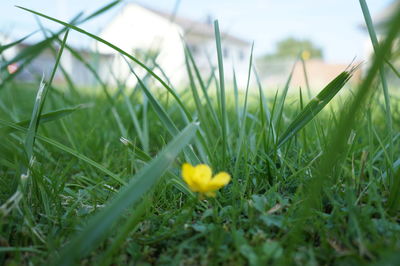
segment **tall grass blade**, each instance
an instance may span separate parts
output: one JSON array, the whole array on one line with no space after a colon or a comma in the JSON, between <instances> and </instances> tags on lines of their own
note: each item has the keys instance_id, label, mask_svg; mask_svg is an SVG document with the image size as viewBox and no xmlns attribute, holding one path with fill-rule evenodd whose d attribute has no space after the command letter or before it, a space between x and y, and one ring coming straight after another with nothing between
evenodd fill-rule
<instances>
[{"instance_id":1,"label":"tall grass blade","mask_svg":"<svg viewBox=\"0 0 400 266\"><path fill-rule=\"evenodd\" d=\"M0 53L1 55L4 51L21 43L37 32L38 31L35 31L31 33L26 36L25 36L22 38L10 43L4 45L0 45Z\"/></svg>"},{"instance_id":2,"label":"tall grass blade","mask_svg":"<svg viewBox=\"0 0 400 266\"><path fill-rule=\"evenodd\" d=\"M204 109L202 105L200 97L196 86L191 68L189 62L188 58L190 52L186 46L185 51L185 62L187 73L189 78L190 88L192 92L193 98L201 123L208 124L206 117L206 114L204 113ZM208 134L210 132L206 129L209 127L205 128L203 129L205 129ZM211 138L211 136L208 137Z\"/></svg>"},{"instance_id":3,"label":"tall grass blade","mask_svg":"<svg viewBox=\"0 0 400 266\"><path fill-rule=\"evenodd\" d=\"M42 82L41 86L37 94L34 106L30 123L27 132L25 142L25 148L28 160L31 160L33 153L33 148L35 137L40 121L39 119L41 115L49 87L51 86L53 80L61 58L68 35L69 31L66 31L63 41L58 54L56 60L55 64L48 82L46 85Z\"/></svg>"},{"instance_id":4,"label":"tall grass blade","mask_svg":"<svg viewBox=\"0 0 400 266\"><path fill-rule=\"evenodd\" d=\"M55 111L51 111L41 115L40 116L39 120L41 124L57 120L69 115L75 111L83 109L88 108L88 105L83 104L73 107L65 108L58 110ZM10 127L0 127L0 132L2 132L6 134L16 130ZM16 123L16 125L23 127L24 127L28 126L31 120L30 119L28 120L24 120Z\"/></svg>"},{"instance_id":5,"label":"tall grass blade","mask_svg":"<svg viewBox=\"0 0 400 266\"><path fill-rule=\"evenodd\" d=\"M132 67L129 62L126 61L131 71L135 76L139 83L142 89L157 115L172 137L177 135L179 131L175 124L167 113L159 102L154 96L136 73ZM200 161L199 160L194 152L191 148L187 148L186 150L185 148L185 154L187 154L189 159L190 159L191 163L197 163Z\"/></svg>"},{"instance_id":6,"label":"tall grass blade","mask_svg":"<svg viewBox=\"0 0 400 266\"><path fill-rule=\"evenodd\" d=\"M94 249L109 232L112 227L119 219L127 209L139 201L152 187L165 172L173 162L182 149L193 139L198 128L197 123L191 123L174 138L152 161L138 172L125 187L121 189L113 200L101 211L88 221L87 226L73 238L71 242L65 247L54 265L71 265L77 262L77 259L81 258L90 251Z\"/></svg>"},{"instance_id":7,"label":"tall grass blade","mask_svg":"<svg viewBox=\"0 0 400 266\"><path fill-rule=\"evenodd\" d=\"M344 86L351 77L354 69L349 71L345 71L340 74L332 81L315 97L311 100L297 116L294 120L288 127L285 132L281 135L278 142L277 147L280 147L293 137L293 136L305 126L326 106L332 99Z\"/></svg>"},{"instance_id":8,"label":"tall grass blade","mask_svg":"<svg viewBox=\"0 0 400 266\"><path fill-rule=\"evenodd\" d=\"M233 67L232 71L233 75L233 89L234 93L235 109L236 118L238 122L238 126L240 129L240 125L241 117L239 110L239 91L237 82L236 73L235 69Z\"/></svg>"},{"instance_id":9,"label":"tall grass blade","mask_svg":"<svg viewBox=\"0 0 400 266\"><path fill-rule=\"evenodd\" d=\"M19 66L15 72L11 73L7 73L6 77L3 79L1 84L0 89L6 87L3 85L7 83L11 80L20 73L21 73L23 69L33 61L39 54L43 52L43 50L49 46L56 37L57 36L53 36L40 42L34 45L24 49L23 51L18 53L15 57L3 63L0 68L0 71L4 71L8 65L19 62Z\"/></svg>"},{"instance_id":10,"label":"tall grass blade","mask_svg":"<svg viewBox=\"0 0 400 266\"><path fill-rule=\"evenodd\" d=\"M386 56L390 53L391 48L400 31L400 10L397 10L390 23L390 27L388 31L387 36L384 41L379 47L376 52L371 66L364 80L359 87L353 99L349 102L341 116L337 128L330 133L330 141L326 150L326 151L321 158L320 164L316 172L316 176L311 182L306 191L307 195L307 199L303 207L308 210L315 208L320 202L320 193L324 183L328 181L331 182L337 179L335 167L340 161L345 150L347 141L350 135L351 130L355 127L355 122L360 113L363 108L363 105L371 94L373 88L372 84L382 65L384 64ZM309 214L309 210L304 212Z\"/></svg>"},{"instance_id":11,"label":"tall grass blade","mask_svg":"<svg viewBox=\"0 0 400 266\"><path fill-rule=\"evenodd\" d=\"M67 26L56 33L51 37L42 41L23 50L23 52L18 53L15 57L7 62L0 67L2 71L6 66L15 62L22 61L22 62L16 72L8 75L3 79L2 84L5 84L11 80L17 75L31 62L46 48L55 40L57 36L65 32L69 27ZM121 1L115 1L103 7L91 14L87 17L81 20L80 19L84 13L80 13L71 20L70 24L78 25L91 19L105 12ZM5 86L0 86L0 88L3 87Z\"/></svg>"},{"instance_id":12,"label":"tall grass blade","mask_svg":"<svg viewBox=\"0 0 400 266\"><path fill-rule=\"evenodd\" d=\"M112 8L118 4L123 2L120 0L116 0L102 7L95 11L80 22L81 23L88 21L104 13Z\"/></svg>"},{"instance_id":13,"label":"tall grass blade","mask_svg":"<svg viewBox=\"0 0 400 266\"><path fill-rule=\"evenodd\" d=\"M47 19L70 28L76 31L88 36L101 43L102 43L128 58L137 64L145 70L159 82L162 86L168 90L180 106L185 113L185 114L190 120L191 118L190 112L186 109L176 92L170 88L166 82L164 81L148 67L143 63L129 53L107 41L72 24L53 18L41 13L28 9L23 7L17 6L19 8Z\"/></svg>"},{"instance_id":14,"label":"tall grass blade","mask_svg":"<svg viewBox=\"0 0 400 266\"><path fill-rule=\"evenodd\" d=\"M219 126L219 122L217 116L217 115L212 104L209 94L207 90L208 87L204 82L201 76L200 72L196 63L191 52L189 50L188 56L191 63L193 67L194 71L195 74L201 89L205 98L206 102L208 108L207 109L211 114L213 118L215 125Z\"/></svg>"},{"instance_id":15,"label":"tall grass blade","mask_svg":"<svg viewBox=\"0 0 400 266\"><path fill-rule=\"evenodd\" d=\"M400 79L400 73L396 68L389 60L385 60L387 64L389 67L397 77L398 78Z\"/></svg>"},{"instance_id":16,"label":"tall grass blade","mask_svg":"<svg viewBox=\"0 0 400 266\"><path fill-rule=\"evenodd\" d=\"M289 89L293 74L295 67L297 63L297 59L294 63L290 73L284 86L282 94L276 104L277 104L274 112L273 121L274 121L277 128L279 131L279 127L280 123L283 113L285 103Z\"/></svg>"},{"instance_id":17,"label":"tall grass blade","mask_svg":"<svg viewBox=\"0 0 400 266\"><path fill-rule=\"evenodd\" d=\"M250 59L249 58L248 73L246 87L244 103L243 111L242 112L239 133L239 137L237 145L236 156L235 170L235 174L237 173L239 165L241 162L240 157L241 159L242 144L243 146L245 136L246 134L246 122L248 114L248 96L250 83L251 73L253 62L253 55L254 43L253 43L251 48Z\"/></svg>"},{"instance_id":18,"label":"tall grass blade","mask_svg":"<svg viewBox=\"0 0 400 266\"><path fill-rule=\"evenodd\" d=\"M306 63L303 57L300 58L302 65L303 71L303 75L305 79L305 82L307 90L308 98L311 99L312 97L310 85L307 71L306 64Z\"/></svg>"},{"instance_id":19,"label":"tall grass blade","mask_svg":"<svg viewBox=\"0 0 400 266\"><path fill-rule=\"evenodd\" d=\"M70 154L83 161L91 165L112 178L120 184L125 184L125 180L124 182L117 174L115 174L103 166L77 151L66 146L54 140L40 135L36 135L35 137L39 140L43 141L65 152ZM17 124L0 119L0 124L7 127L10 127L22 132L27 132L27 129L18 125Z\"/></svg>"},{"instance_id":20,"label":"tall grass blade","mask_svg":"<svg viewBox=\"0 0 400 266\"><path fill-rule=\"evenodd\" d=\"M220 100L220 108L222 132L222 165L224 166L226 165L228 144L227 135L227 115L226 106L225 85L224 70L223 61L223 57L221 41L221 37L220 33L218 20L215 20L214 23L215 36L217 53L218 63L219 80Z\"/></svg>"},{"instance_id":21,"label":"tall grass blade","mask_svg":"<svg viewBox=\"0 0 400 266\"><path fill-rule=\"evenodd\" d=\"M140 125L139 120L130 101L129 97L124 94L126 93L123 93L124 100L126 105L128 109L129 114L132 120L135 130L142 145L144 151L147 152L148 152L148 144L146 141L143 130L142 130Z\"/></svg>"},{"instance_id":22,"label":"tall grass blade","mask_svg":"<svg viewBox=\"0 0 400 266\"><path fill-rule=\"evenodd\" d=\"M264 142L265 149L267 148L267 144L268 142L269 136L272 136L273 143L277 142L276 141L277 136L276 135L276 131L273 123L272 122L272 116L267 104L267 101L263 91L260 78L257 71L255 67L253 65L253 69L256 80L257 86L259 91L260 103L260 112L262 127L264 130L262 131Z\"/></svg>"},{"instance_id":23,"label":"tall grass blade","mask_svg":"<svg viewBox=\"0 0 400 266\"><path fill-rule=\"evenodd\" d=\"M389 146L390 161L388 163L391 176L393 173L391 163L392 165L394 153L393 148L393 128L392 115L390 103L390 96L385 72L383 63L379 68L379 74L381 82L384 95L386 111L385 114L387 125L389 140L390 145ZM378 38L377 37L372 20L369 10L368 6L365 0L359 0L359 1L369 34L375 54L379 48Z\"/></svg>"},{"instance_id":24,"label":"tall grass blade","mask_svg":"<svg viewBox=\"0 0 400 266\"><path fill-rule=\"evenodd\" d=\"M400 170L399 168L394 176L393 181L391 185L389 193L388 202L387 207L390 214L396 215L397 212L400 208ZM398 160L394 163L393 168L398 167L400 161Z\"/></svg>"}]
</instances>

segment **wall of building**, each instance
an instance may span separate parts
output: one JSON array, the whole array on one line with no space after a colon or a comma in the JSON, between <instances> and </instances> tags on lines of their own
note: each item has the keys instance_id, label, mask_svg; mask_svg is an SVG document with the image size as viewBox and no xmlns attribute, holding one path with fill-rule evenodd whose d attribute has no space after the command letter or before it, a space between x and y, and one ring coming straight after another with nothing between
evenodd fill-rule
<instances>
[{"instance_id":1,"label":"wall of building","mask_svg":"<svg viewBox=\"0 0 400 266\"><path fill-rule=\"evenodd\" d=\"M232 83L233 79L233 69L234 67L239 88L243 90L245 89L247 78L250 53L251 48L250 45L239 44L231 41L222 39L222 49L224 64L224 75L227 82ZM205 36L193 34L190 34L184 37L191 50L194 58L198 67L206 79L210 74L213 65L217 70L218 65L216 44L214 36ZM214 74L218 75L218 71Z\"/></svg>"},{"instance_id":2,"label":"wall of building","mask_svg":"<svg viewBox=\"0 0 400 266\"><path fill-rule=\"evenodd\" d=\"M147 9L134 4L128 4L121 11L104 30L100 35L100 37L114 44L125 51L132 54L150 51L154 53L159 52L157 62L171 80L171 82L179 82L182 78L183 74L182 72L184 61L183 47L180 35L184 33L177 25L173 24L167 19L154 13ZM136 82L125 62L122 58L116 56L113 65L114 71L118 78L124 79L128 77L128 84L135 84ZM113 54L118 54L110 48L101 44L97 46L100 53Z\"/></svg>"},{"instance_id":3,"label":"wall of building","mask_svg":"<svg viewBox=\"0 0 400 266\"><path fill-rule=\"evenodd\" d=\"M301 87L304 93L307 89L307 82L304 73L303 65L299 62L295 63L295 59L287 60L282 59L280 60L272 60L265 62L258 62L258 71L264 88L273 92L274 92L278 89L283 89L293 68L293 73L290 85L290 92L298 93L299 88ZM334 64L325 62L319 59L312 59L305 62L306 70L308 81L312 95L316 95L319 92L344 70L348 69L349 65L343 64ZM353 75L352 79L348 83L354 86L360 82L362 69L358 68ZM357 66L357 63L352 64Z\"/></svg>"}]
</instances>

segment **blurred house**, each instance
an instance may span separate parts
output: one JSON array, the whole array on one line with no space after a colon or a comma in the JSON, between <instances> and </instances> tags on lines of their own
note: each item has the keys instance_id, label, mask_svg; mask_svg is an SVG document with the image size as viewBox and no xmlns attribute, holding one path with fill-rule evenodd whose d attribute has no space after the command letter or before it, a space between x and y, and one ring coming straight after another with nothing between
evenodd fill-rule
<instances>
[{"instance_id":1,"label":"blurred house","mask_svg":"<svg viewBox=\"0 0 400 266\"><path fill-rule=\"evenodd\" d=\"M131 54L150 67L155 64L149 58L153 57L157 65L154 72L176 85L189 81L185 63L184 42L187 44L205 80L209 78L213 67L217 67L217 59L213 21L202 22L147 8L137 4L130 3L121 6L117 13L98 35L102 38ZM61 61L61 66L58 70L54 82L65 81L61 68L77 86L94 86L99 84L93 75L86 67L86 63L92 66L105 83L117 85L117 81L124 82L131 86L137 83L135 76L131 73L129 66L120 54L109 47L93 40L93 44L87 48L79 47L74 49L82 59L78 58L65 48ZM233 79L232 70L234 66L239 84L243 84L246 80L250 49L250 44L246 41L221 31L221 33L225 72L225 77L228 81ZM47 47L33 60L23 67L18 75L19 80L30 81L40 78L44 74L48 78L54 65L56 56L54 48ZM18 69L25 63L21 60L13 60L19 52L35 45L25 40L2 53L2 69L4 69L4 63L9 64L11 69ZM13 39L0 36L0 45L5 45L14 41ZM142 74L146 73L141 67L137 68L134 62L130 62L137 73ZM59 43L53 42L53 47L59 48Z\"/></svg>"},{"instance_id":2,"label":"blurred house","mask_svg":"<svg viewBox=\"0 0 400 266\"><path fill-rule=\"evenodd\" d=\"M44 48L35 48L36 43L32 43L24 40L1 52L0 53L0 65L2 72L0 76L0 82L10 74L17 72L17 80L24 82L35 82L43 76L48 80L55 65L57 53L60 45L55 41L48 43ZM79 48L73 48L74 53L79 55L79 58L73 55L69 49L65 48L60 61L54 80L55 83L66 83L66 76L77 86L90 87L100 85L86 65L88 64L102 77L104 82L109 81L108 68L109 63L112 59L111 55L100 54L91 49ZM0 34L0 48L17 41L13 39ZM27 54L35 54L37 50L41 51L34 57L29 56L21 57L24 51L31 51Z\"/></svg>"},{"instance_id":3,"label":"blurred house","mask_svg":"<svg viewBox=\"0 0 400 266\"><path fill-rule=\"evenodd\" d=\"M139 58L146 54L156 55L156 62L172 83L177 84L187 81L188 77L185 66L185 56L182 38L188 46L197 64L205 79L210 75L212 66L216 66L217 60L214 29L211 19L207 22L201 22L148 8L132 3L127 3L101 32L99 36ZM246 80L250 49L250 44L246 41L235 36L221 32L224 61L225 75L227 80L233 79L232 68L235 67L237 77L239 81ZM117 78L127 80L128 84L135 84L136 81L123 58L110 48L102 44L97 44L97 49L102 54L108 54L114 57L111 67ZM160 70L155 69L157 74L161 74Z\"/></svg>"},{"instance_id":4,"label":"blurred house","mask_svg":"<svg viewBox=\"0 0 400 266\"><path fill-rule=\"evenodd\" d=\"M4 58L8 58L12 57L16 55L18 51L15 47L14 47L7 49L1 52L0 55ZM12 43L13 39L8 36L8 35L1 32L0 33L0 47L7 44ZM3 50L2 48L1 50Z\"/></svg>"},{"instance_id":5,"label":"blurred house","mask_svg":"<svg viewBox=\"0 0 400 266\"><path fill-rule=\"evenodd\" d=\"M311 59L305 61L305 70L301 63L297 63L294 69L291 83L293 87L302 87L303 91L307 88L307 82L308 82L311 90L315 95L320 91L334 79L342 72L350 68L349 64L331 63L326 62L321 59ZM360 82L361 78L361 69L357 68L353 74L352 78L349 81L348 85L356 85ZM351 66L355 66L358 64L353 62ZM306 72L308 81L306 80L305 72Z\"/></svg>"},{"instance_id":6,"label":"blurred house","mask_svg":"<svg viewBox=\"0 0 400 266\"><path fill-rule=\"evenodd\" d=\"M263 86L272 93L275 93L276 89L283 89L292 71L293 71L289 86L290 86L289 93L298 93L300 87L305 94L309 85L310 91L314 96L319 92L328 84L342 72L349 68L349 64L340 64L328 63L321 59L313 59L305 60L305 70L303 64L299 61L295 64L296 59L281 59L279 60L273 60L269 61L265 60L257 63L258 70ZM361 70L359 67L353 75L349 82L351 86L359 83L361 76ZM355 66L357 63L353 63Z\"/></svg>"}]
</instances>

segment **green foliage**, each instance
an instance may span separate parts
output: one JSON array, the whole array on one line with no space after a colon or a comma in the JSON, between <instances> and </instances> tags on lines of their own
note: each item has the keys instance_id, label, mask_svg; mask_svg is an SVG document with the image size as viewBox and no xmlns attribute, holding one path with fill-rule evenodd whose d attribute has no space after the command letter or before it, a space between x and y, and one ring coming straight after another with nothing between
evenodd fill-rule
<instances>
[{"instance_id":1,"label":"green foliage","mask_svg":"<svg viewBox=\"0 0 400 266\"><path fill-rule=\"evenodd\" d=\"M312 41L308 40L303 40L291 37L279 41L276 45L276 50L274 53L268 54L262 57L263 60L270 59L293 59L303 52L308 53L308 58L323 58L323 53L322 49L316 46Z\"/></svg>"},{"instance_id":2,"label":"green foliage","mask_svg":"<svg viewBox=\"0 0 400 266\"><path fill-rule=\"evenodd\" d=\"M185 49L187 74L190 88L178 91L171 85L153 56L138 58L76 25L113 7L117 1L82 19L80 15L74 23L67 23L34 11L28 11L66 26L17 56L27 64L44 49L55 43L63 48L55 50L53 74L62 67L60 59L64 48L85 65L99 83L99 93L91 93L75 86L70 79L65 90L49 80L47 94L36 93L37 84L21 84L11 76L3 81L0 97L0 262L6 265L74 265L178 264L183 265L352 265L357 264L396 265L399 260L400 235L400 159L394 151L400 150L400 107L396 93L378 87L385 81L376 79L384 63L391 65L390 51L400 31L400 11L396 12L384 41L376 45L376 54L369 70L359 87L339 98L338 93L350 89L346 83L352 74L352 70L346 70L329 83L314 99L307 101L301 90L298 94L290 92L291 74L280 93L273 94L266 91L253 66L252 52L249 61L246 91L240 92L235 79L232 83L225 81L218 21L215 25L218 66L207 78L202 75L189 49ZM68 28L84 34L124 55L137 84L131 91L123 81L116 80L119 89L112 91L90 62L86 62L60 35L67 32ZM182 182L180 168L185 161L208 164L216 171L228 171L232 176L232 182L218 193L216 198L200 199ZM254 89L251 84L252 78L257 82Z\"/></svg>"}]
</instances>

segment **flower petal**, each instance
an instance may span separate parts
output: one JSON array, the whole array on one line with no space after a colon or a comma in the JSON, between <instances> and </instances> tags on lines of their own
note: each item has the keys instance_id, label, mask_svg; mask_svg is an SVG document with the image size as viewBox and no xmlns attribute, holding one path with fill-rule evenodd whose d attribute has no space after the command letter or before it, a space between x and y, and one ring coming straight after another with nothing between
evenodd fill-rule
<instances>
[{"instance_id":1,"label":"flower petal","mask_svg":"<svg viewBox=\"0 0 400 266\"><path fill-rule=\"evenodd\" d=\"M192 178L193 180L194 174L194 168L191 164L187 163L184 163L182 166L182 176L185 182L186 182L190 189L192 189L193 183Z\"/></svg>"},{"instance_id":2,"label":"flower petal","mask_svg":"<svg viewBox=\"0 0 400 266\"><path fill-rule=\"evenodd\" d=\"M231 178L229 174L225 172L220 172L211 179L207 186L209 191L213 191L217 190L226 185L230 182Z\"/></svg>"},{"instance_id":3,"label":"flower petal","mask_svg":"<svg viewBox=\"0 0 400 266\"><path fill-rule=\"evenodd\" d=\"M205 192L208 191L207 186L207 185L211 179L212 175L212 171L210 167L204 164L200 164L194 167L194 174L192 179L193 187L195 187L197 191L201 192Z\"/></svg>"}]
</instances>

